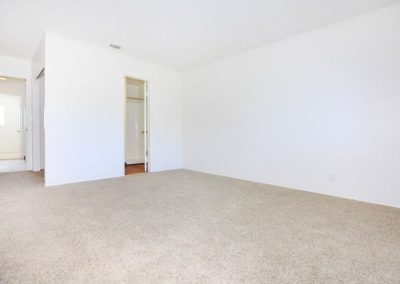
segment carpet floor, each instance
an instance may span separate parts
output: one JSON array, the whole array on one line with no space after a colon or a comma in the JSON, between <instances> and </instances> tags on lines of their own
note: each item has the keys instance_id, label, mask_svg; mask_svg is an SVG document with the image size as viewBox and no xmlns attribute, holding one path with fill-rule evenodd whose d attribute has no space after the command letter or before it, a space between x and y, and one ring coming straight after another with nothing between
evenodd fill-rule
<instances>
[{"instance_id":1,"label":"carpet floor","mask_svg":"<svg viewBox=\"0 0 400 284\"><path fill-rule=\"evenodd\" d=\"M184 170L139 174L114 179L44 188L42 175L28 172L0 174L0 283L273 283L400 283L400 209L359 202Z\"/></svg>"}]
</instances>

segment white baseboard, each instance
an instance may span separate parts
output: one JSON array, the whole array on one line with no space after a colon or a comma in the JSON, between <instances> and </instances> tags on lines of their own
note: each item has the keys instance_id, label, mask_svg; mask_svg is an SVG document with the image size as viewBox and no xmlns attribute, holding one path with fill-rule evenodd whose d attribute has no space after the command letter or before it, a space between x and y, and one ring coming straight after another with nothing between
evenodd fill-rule
<instances>
[{"instance_id":1,"label":"white baseboard","mask_svg":"<svg viewBox=\"0 0 400 284\"><path fill-rule=\"evenodd\" d=\"M130 160L126 160L126 164L130 165L131 164L140 164L144 163L144 160L140 159L128 159Z\"/></svg>"}]
</instances>

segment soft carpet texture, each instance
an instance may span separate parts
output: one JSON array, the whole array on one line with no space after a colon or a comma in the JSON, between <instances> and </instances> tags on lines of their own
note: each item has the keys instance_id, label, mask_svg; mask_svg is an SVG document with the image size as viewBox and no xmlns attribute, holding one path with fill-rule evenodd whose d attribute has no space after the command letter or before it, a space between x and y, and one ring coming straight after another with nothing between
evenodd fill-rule
<instances>
[{"instance_id":1,"label":"soft carpet texture","mask_svg":"<svg viewBox=\"0 0 400 284\"><path fill-rule=\"evenodd\" d=\"M27 172L0 174L0 283L124 283L388 283L400 283L400 209L370 204L183 170L133 175L121 178L44 188L42 175Z\"/></svg>"}]
</instances>

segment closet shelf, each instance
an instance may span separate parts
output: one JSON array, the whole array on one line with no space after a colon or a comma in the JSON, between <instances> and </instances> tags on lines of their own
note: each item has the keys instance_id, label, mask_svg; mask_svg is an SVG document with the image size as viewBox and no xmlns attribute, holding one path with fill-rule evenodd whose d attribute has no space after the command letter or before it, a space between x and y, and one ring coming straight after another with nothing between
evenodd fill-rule
<instances>
[{"instance_id":1,"label":"closet shelf","mask_svg":"<svg viewBox=\"0 0 400 284\"><path fill-rule=\"evenodd\" d=\"M136 100L144 100L144 98L139 98L131 97L127 97L127 99Z\"/></svg>"}]
</instances>

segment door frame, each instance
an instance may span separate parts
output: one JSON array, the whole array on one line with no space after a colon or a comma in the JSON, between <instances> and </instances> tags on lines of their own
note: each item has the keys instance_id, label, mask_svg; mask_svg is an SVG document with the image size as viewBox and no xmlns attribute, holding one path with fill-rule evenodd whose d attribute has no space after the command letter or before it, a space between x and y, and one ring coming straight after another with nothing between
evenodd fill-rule
<instances>
[{"instance_id":1,"label":"door frame","mask_svg":"<svg viewBox=\"0 0 400 284\"><path fill-rule=\"evenodd\" d=\"M126 159L126 122L127 94L126 89L127 83L127 79L131 79L138 80L144 82L144 172L150 172L151 170L150 150L149 143L150 128L149 121L149 83L146 79L135 76L125 75L123 79L124 85L124 114L123 118L124 134L123 161L124 161L123 165L125 165Z\"/></svg>"}]
</instances>

